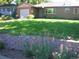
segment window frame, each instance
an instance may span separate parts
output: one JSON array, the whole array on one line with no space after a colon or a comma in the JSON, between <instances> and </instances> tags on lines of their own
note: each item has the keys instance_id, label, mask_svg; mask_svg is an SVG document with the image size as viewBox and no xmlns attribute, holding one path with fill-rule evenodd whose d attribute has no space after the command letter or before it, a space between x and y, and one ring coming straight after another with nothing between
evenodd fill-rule
<instances>
[{"instance_id":1,"label":"window frame","mask_svg":"<svg viewBox=\"0 0 79 59\"><path fill-rule=\"evenodd\" d=\"M66 7L65 10L66 13L70 12L70 8Z\"/></svg>"},{"instance_id":2,"label":"window frame","mask_svg":"<svg viewBox=\"0 0 79 59\"><path fill-rule=\"evenodd\" d=\"M46 10L46 14L55 14L56 10L55 12L55 8L47 8ZM48 12L47 10L49 9L52 9L53 12L49 13Z\"/></svg>"}]
</instances>

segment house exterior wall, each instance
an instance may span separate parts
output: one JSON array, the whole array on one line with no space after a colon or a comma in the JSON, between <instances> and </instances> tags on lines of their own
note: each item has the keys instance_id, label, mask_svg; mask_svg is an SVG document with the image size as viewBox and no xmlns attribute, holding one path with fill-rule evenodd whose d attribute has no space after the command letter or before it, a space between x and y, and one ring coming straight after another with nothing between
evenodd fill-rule
<instances>
[{"instance_id":1,"label":"house exterior wall","mask_svg":"<svg viewBox=\"0 0 79 59\"><path fill-rule=\"evenodd\" d=\"M56 8L56 12L54 16L59 18L63 18L72 19L78 19L79 17L78 18L79 14L76 13L79 12L79 11L78 7L76 11L75 9L77 8L68 8L71 10L67 11L64 9L66 8Z\"/></svg>"},{"instance_id":2,"label":"house exterior wall","mask_svg":"<svg viewBox=\"0 0 79 59\"><path fill-rule=\"evenodd\" d=\"M39 17L38 12L39 9L37 8L32 8L33 12L35 18L38 18Z\"/></svg>"},{"instance_id":3,"label":"house exterior wall","mask_svg":"<svg viewBox=\"0 0 79 59\"><path fill-rule=\"evenodd\" d=\"M31 9L32 8L27 7L29 8L17 8L17 15L16 16L20 17L20 10L23 9L29 9L29 15L31 12L30 13Z\"/></svg>"},{"instance_id":4,"label":"house exterior wall","mask_svg":"<svg viewBox=\"0 0 79 59\"><path fill-rule=\"evenodd\" d=\"M24 3L22 4L21 4L17 6L17 11L15 12L17 12L16 16L19 17L20 17L20 11L23 9L28 9L29 10L29 14L30 14L32 9L31 5L27 4L28 3ZM26 11L25 13L27 13Z\"/></svg>"},{"instance_id":5,"label":"house exterior wall","mask_svg":"<svg viewBox=\"0 0 79 59\"><path fill-rule=\"evenodd\" d=\"M55 7L57 8L54 8L55 12L54 14L47 14L43 11L43 13L42 11L40 15L43 15L41 14L45 13L43 16L45 16L47 18L60 18L73 19L79 19L79 8L77 7L70 7L68 8L71 10L65 11L67 10L65 9L69 7ZM44 11L46 9L45 7ZM41 9L40 10L41 12ZM40 17L40 16L39 15L39 17Z\"/></svg>"},{"instance_id":6,"label":"house exterior wall","mask_svg":"<svg viewBox=\"0 0 79 59\"><path fill-rule=\"evenodd\" d=\"M14 14L16 11L16 6L12 6L8 5L10 6L0 6L0 16L3 15L10 15L10 16L14 15Z\"/></svg>"},{"instance_id":7,"label":"house exterior wall","mask_svg":"<svg viewBox=\"0 0 79 59\"><path fill-rule=\"evenodd\" d=\"M39 8L34 8L34 14L36 18L42 18L46 15L44 13L45 9Z\"/></svg>"},{"instance_id":8,"label":"house exterior wall","mask_svg":"<svg viewBox=\"0 0 79 59\"><path fill-rule=\"evenodd\" d=\"M40 9L39 11L39 15L42 19L44 16L44 9Z\"/></svg>"},{"instance_id":9,"label":"house exterior wall","mask_svg":"<svg viewBox=\"0 0 79 59\"><path fill-rule=\"evenodd\" d=\"M55 8L56 12L54 16L60 18L69 18L67 19L72 18L73 18L74 14L73 16L73 8L68 8L71 10L67 11L66 12L65 8L56 8L56 10Z\"/></svg>"}]
</instances>

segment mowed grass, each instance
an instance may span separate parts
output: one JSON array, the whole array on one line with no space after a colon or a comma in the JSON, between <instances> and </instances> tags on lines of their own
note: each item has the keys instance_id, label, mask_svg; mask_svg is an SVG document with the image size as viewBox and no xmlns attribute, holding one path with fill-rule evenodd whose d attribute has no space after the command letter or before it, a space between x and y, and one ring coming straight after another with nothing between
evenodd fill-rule
<instances>
[{"instance_id":1,"label":"mowed grass","mask_svg":"<svg viewBox=\"0 0 79 59\"><path fill-rule=\"evenodd\" d=\"M39 36L47 35L57 38L67 38L65 37L70 36L74 38L75 38L75 40L79 38L79 20L65 20L61 19L63 20L59 19L36 19L24 20L26 19L22 20L24 19L21 20L17 21L19 20L5 21L0 22L0 32L1 34L5 34L20 35L41 35Z\"/></svg>"}]
</instances>

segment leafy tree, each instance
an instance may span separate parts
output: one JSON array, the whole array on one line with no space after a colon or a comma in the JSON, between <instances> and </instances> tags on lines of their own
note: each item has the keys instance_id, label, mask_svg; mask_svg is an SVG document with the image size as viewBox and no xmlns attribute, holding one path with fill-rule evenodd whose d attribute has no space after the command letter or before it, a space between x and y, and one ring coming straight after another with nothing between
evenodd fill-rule
<instances>
[{"instance_id":1,"label":"leafy tree","mask_svg":"<svg viewBox=\"0 0 79 59\"><path fill-rule=\"evenodd\" d=\"M37 4L45 2L51 2L53 0L26 0L28 3L33 4Z\"/></svg>"},{"instance_id":2,"label":"leafy tree","mask_svg":"<svg viewBox=\"0 0 79 59\"><path fill-rule=\"evenodd\" d=\"M28 0L15 0L16 4L19 4L23 2L26 2Z\"/></svg>"},{"instance_id":3,"label":"leafy tree","mask_svg":"<svg viewBox=\"0 0 79 59\"><path fill-rule=\"evenodd\" d=\"M19 4L23 2L26 2L32 4L38 4L44 2L49 2L49 0L16 0L16 3Z\"/></svg>"},{"instance_id":4,"label":"leafy tree","mask_svg":"<svg viewBox=\"0 0 79 59\"><path fill-rule=\"evenodd\" d=\"M15 0L16 4L20 4L21 2L21 0Z\"/></svg>"},{"instance_id":5,"label":"leafy tree","mask_svg":"<svg viewBox=\"0 0 79 59\"><path fill-rule=\"evenodd\" d=\"M38 4L44 2L44 0L29 0L26 2L33 4Z\"/></svg>"},{"instance_id":6,"label":"leafy tree","mask_svg":"<svg viewBox=\"0 0 79 59\"><path fill-rule=\"evenodd\" d=\"M53 2L55 0L45 0L45 2Z\"/></svg>"},{"instance_id":7,"label":"leafy tree","mask_svg":"<svg viewBox=\"0 0 79 59\"><path fill-rule=\"evenodd\" d=\"M0 0L0 5L5 4L9 4L14 0Z\"/></svg>"},{"instance_id":8,"label":"leafy tree","mask_svg":"<svg viewBox=\"0 0 79 59\"><path fill-rule=\"evenodd\" d=\"M16 3L19 4L23 2L26 2L32 4L38 4L44 2L44 0L16 0Z\"/></svg>"},{"instance_id":9,"label":"leafy tree","mask_svg":"<svg viewBox=\"0 0 79 59\"><path fill-rule=\"evenodd\" d=\"M5 4L9 4L13 1L14 1L18 4L23 3L21 2L26 2L32 4L38 4L44 2L49 2L49 0L0 0L0 5Z\"/></svg>"}]
</instances>

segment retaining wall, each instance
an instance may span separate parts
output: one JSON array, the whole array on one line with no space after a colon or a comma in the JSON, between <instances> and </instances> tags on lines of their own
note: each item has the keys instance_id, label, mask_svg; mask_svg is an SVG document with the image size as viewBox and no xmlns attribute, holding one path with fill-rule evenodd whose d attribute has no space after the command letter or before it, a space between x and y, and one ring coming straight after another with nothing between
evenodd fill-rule
<instances>
[{"instance_id":1,"label":"retaining wall","mask_svg":"<svg viewBox=\"0 0 79 59\"><path fill-rule=\"evenodd\" d=\"M16 36L5 34L0 34L0 40L4 42L6 47L7 48L12 49L23 50L24 48L24 44L27 43L28 40L30 43L36 43L34 42L41 43L42 43L42 40L40 39L45 39L46 40L47 39L51 46L55 47L56 48L60 48L58 47L62 44L64 44L64 46L68 46L70 49L71 47L75 49L75 50L79 48L79 43L75 43L69 42L58 40L53 40L55 39L51 37L47 37L33 36Z\"/></svg>"}]
</instances>

